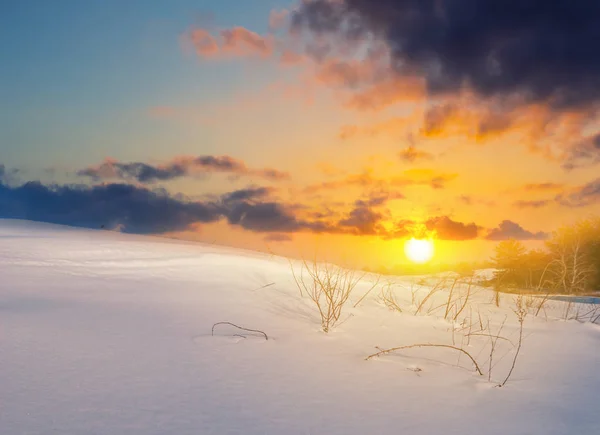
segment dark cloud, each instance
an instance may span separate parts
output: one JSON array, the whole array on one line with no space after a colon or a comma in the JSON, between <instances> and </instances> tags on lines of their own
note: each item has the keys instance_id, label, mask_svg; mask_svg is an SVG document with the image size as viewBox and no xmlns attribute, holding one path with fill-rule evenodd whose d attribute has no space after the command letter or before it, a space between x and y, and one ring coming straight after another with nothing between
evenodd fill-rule
<instances>
[{"instance_id":1,"label":"dark cloud","mask_svg":"<svg viewBox=\"0 0 600 435\"><path fill-rule=\"evenodd\" d=\"M176 158L169 162L155 166L140 162L124 163L112 160L107 160L100 165L88 167L77 172L77 176L88 177L95 181L115 179L128 180L134 180L140 183L149 184L161 181L167 181L186 176L200 175L213 172L226 173L237 176L255 176L266 179L275 180L289 179L289 174L273 169L249 169L244 162L228 156L204 156L194 157L184 156Z\"/></svg>"},{"instance_id":2,"label":"dark cloud","mask_svg":"<svg viewBox=\"0 0 600 435\"><path fill-rule=\"evenodd\" d=\"M375 208L382 207L392 200L405 199L404 195L398 192L377 191L372 193L366 198L355 201L352 209L347 216L338 222L341 232L349 232L353 234L366 235L377 235L389 237L381 222L390 216L389 210L380 208L376 211Z\"/></svg>"},{"instance_id":3,"label":"dark cloud","mask_svg":"<svg viewBox=\"0 0 600 435\"><path fill-rule=\"evenodd\" d=\"M223 202L246 201L265 198L272 193L273 189L262 187L257 187L255 188L249 188L237 190L226 194L222 196Z\"/></svg>"},{"instance_id":4,"label":"dark cloud","mask_svg":"<svg viewBox=\"0 0 600 435\"><path fill-rule=\"evenodd\" d=\"M292 212L282 205L274 202L253 204L246 202L239 202L229 209L227 216L229 223L233 225L238 225L247 230L257 232L295 232L303 229L307 229L307 225L297 219Z\"/></svg>"},{"instance_id":5,"label":"dark cloud","mask_svg":"<svg viewBox=\"0 0 600 435\"><path fill-rule=\"evenodd\" d=\"M599 203L600 201L600 177L568 193L559 194L555 198L557 202L563 206L576 208L583 207Z\"/></svg>"},{"instance_id":6,"label":"dark cloud","mask_svg":"<svg viewBox=\"0 0 600 435\"><path fill-rule=\"evenodd\" d=\"M547 206L551 204L553 200L544 199L546 200L521 200L514 202L514 206L521 209L528 208L542 208Z\"/></svg>"},{"instance_id":7,"label":"dark cloud","mask_svg":"<svg viewBox=\"0 0 600 435\"><path fill-rule=\"evenodd\" d=\"M505 220L499 224L499 228L490 229L485 239L496 241L512 239L519 240L544 240L548 238L548 233L542 232L538 232L534 233L526 230L518 224L509 220Z\"/></svg>"},{"instance_id":8,"label":"dark cloud","mask_svg":"<svg viewBox=\"0 0 600 435\"><path fill-rule=\"evenodd\" d=\"M357 201L354 208L350 212L348 217L339 221L339 226L355 234L364 235L376 235L384 232L381 222L384 217L384 215L380 212L373 210L369 204L362 201Z\"/></svg>"},{"instance_id":9,"label":"dark cloud","mask_svg":"<svg viewBox=\"0 0 600 435\"><path fill-rule=\"evenodd\" d=\"M295 207L273 202L260 202L271 190L266 188L250 188L227 193L213 201L189 201L181 195L169 195L165 190L150 190L146 188L127 184L104 184L95 186L75 185L45 185L37 181L31 181L17 187L12 187L0 182L0 218L23 219L94 228L104 227L109 228L119 227L126 233L155 234L188 230L193 224L215 222L224 218L232 225L238 225L247 230L257 232L292 232L301 231L324 232L336 232L334 228L320 221L308 222L295 217Z\"/></svg>"},{"instance_id":10,"label":"dark cloud","mask_svg":"<svg viewBox=\"0 0 600 435\"><path fill-rule=\"evenodd\" d=\"M575 145L568 150L565 156L562 166L565 170L572 170L578 168L600 164L600 134L598 134Z\"/></svg>"},{"instance_id":11,"label":"dark cloud","mask_svg":"<svg viewBox=\"0 0 600 435\"><path fill-rule=\"evenodd\" d=\"M426 78L429 91L435 94L455 92L466 84L482 97L509 96L517 95L529 102L549 102L556 108L584 106L600 101L600 59L596 42L600 39L600 2L593 0L384 0L310 0L304 1L291 17L294 29L309 29L317 34L332 33L346 41L366 40L372 34L384 37L393 55L395 71L400 75L420 75Z\"/></svg>"},{"instance_id":12,"label":"dark cloud","mask_svg":"<svg viewBox=\"0 0 600 435\"><path fill-rule=\"evenodd\" d=\"M454 221L450 218L446 216L441 216L428 219L425 223L426 228L430 231L434 231L438 239L445 240L469 240L477 238L480 227L473 223L466 224L461 222Z\"/></svg>"},{"instance_id":13,"label":"dark cloud","mask_svg":"<svg viewBox=\"0 0 600 435\"><path fill-rule=\"evenodd\" d=\"M129 163L107 162L97 167L92 167L86 168L77 172L77 176L89 177L97 181L104 179L112 179L116 178L123 179L134 179L141 183L153 183L159 181L166 181L186 175L186 169L181 165L173 164L163 167L157 167L139 162Z\"/></svg>"},{"instance_id":14,"label":"dark cloud","mask_svg":"<svg viewBox=\"0 0 600 435\"><path fill-rule=\"evenodd\" d=\"M107 228L119 227L126 232L146 234L186 230L192 223L202 222L206 223L218 220L223 212L218 204L181 201L159 191L153 191L125 184L109 184L91 187L75 185L44 185L36 181L31 181L17 187L11 187L0 183L0 215L4 218L24 219L85 227L98 228L103 225Z\"/></svg>"}]
</instances>

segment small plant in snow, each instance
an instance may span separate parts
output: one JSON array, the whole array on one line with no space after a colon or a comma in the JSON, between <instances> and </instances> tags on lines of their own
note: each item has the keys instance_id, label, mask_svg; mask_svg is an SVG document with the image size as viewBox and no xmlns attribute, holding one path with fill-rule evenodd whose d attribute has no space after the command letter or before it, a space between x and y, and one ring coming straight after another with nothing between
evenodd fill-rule
<instances>
[{"instance_id":1,"label":"small plant in snow","mask_svg":"<svg viewBox=\"0 0 600 435\"><path fill-rule=\"evenodd\" d=\"M302 296L306 295L310 298L317 308L319 313L323 332L327 333L340 321L344 307L353 291L364 275L357 275L355 271L350 270L327 264L319 264L316 260L310 263L303 259L300 274L297 275L292 265L292 273L301 295Z\"/></svg>"}]
</instances>

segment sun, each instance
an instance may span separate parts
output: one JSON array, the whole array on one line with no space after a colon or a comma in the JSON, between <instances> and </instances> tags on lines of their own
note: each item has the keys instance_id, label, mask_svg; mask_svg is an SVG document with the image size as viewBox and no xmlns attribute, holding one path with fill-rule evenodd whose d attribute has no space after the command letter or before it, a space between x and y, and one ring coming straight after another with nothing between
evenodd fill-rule
<instances>
[{"instance_id":1,"label":"sun","mask_svg":"<svg viewBox=\"0 0 600 435\"><path fill-rule=\"evenodd\" d=\"M407 256L412 262L422 264L427 262L431 260L434 254L434 245L433 240L421 240L412 238L414 239L406 241L404 248Z\"/></svg>"}]
</instances>

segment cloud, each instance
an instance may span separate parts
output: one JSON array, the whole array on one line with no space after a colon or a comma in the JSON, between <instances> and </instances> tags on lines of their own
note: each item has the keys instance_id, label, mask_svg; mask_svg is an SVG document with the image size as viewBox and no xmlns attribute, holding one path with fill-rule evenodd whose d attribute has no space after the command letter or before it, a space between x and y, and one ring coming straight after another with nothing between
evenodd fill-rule
<instances>
[{"instance_id":1,"label":"cloud","mask_svg":"<svg viewBox=\"0 0 600 435\"><path fill-rule=\"evenodd\" d=\"M381 221L384 215L375 211L372 208L365 205L357 205L350 213L348 217L340 221L339 225L343 227L350 227L355 234L364 235L376 235L382 232Z\"/></svg>"},{"instance_id":2,"label":"cloud","mask_svg":"<svg viewBox=\"0 0 600 435\"><path fill-rule=\"evenodd\" d=\"M426 137L437 137L462 136L474 139L480 142L488 138L507 133L516 121L511 111L507 113L498 109L491 109L476 98L456 95L443 102L432 106L426 110L423 118L420 134Z\"/></svg>"},{"instance_id":3,"label":"cloud","mask_svg":"<svg viewBox=\"0 0 600 435\"><path fill-rule=\"evenodd\" d=\"M265 198L273 192L273 189L262 187L250 188L242 189L231 192L226 194L222 196L224 202L228 203L238 201L245 201Z\"/></svg>"},{"instance_id":4,"label":"cloud","mask_svg":"<svg viewBox=\"0 0 600 435\"><path fill-rule=\"evenodd\" d=\"M125 184L109 184L90 187L75 185L44 185L36 181L31 181L17 187L11 187L0 183L0 215L5 218L23 219L85 227L98 228L102 225L108 228L120 227L126 232L146 234L170 232L184 230L199 222L205 223L217 221L224 212L218 204L210 203L189 202L176 199L162 191L154 191Z\"/></svg>"},{"instance_id":5,"label":"cloud","mask_svg":"<svg viewBox=\"0 0 600 435\"><path fill-rule=\"evenodd\" d=\"M403 239L411 237L419 239L432 237L439 240L456 241L464 241L476 239L480 234L482 228L474 223L464 223L452 220L449 216L436 216L420 222L412 220L404 219L395 222L394 227L383 237L386 239L394 239L398 238Z\"/></svg>"},{"instance_id":6,"label":"cloud","mask_svg":"<svg viewBox=\"0 0 600 435\"><path fill-rule=\"evenodd\" d=\"M230 57L256 57L267 58L273 55L275 42L271 35L262 36L243 27L233 27L233 28L220 30L216 36L205 29L199 28L192 29L186 36L186 40L192 45L198 56L203 58Z\"/></svg>"},{"instance_id":7,"label":"cloud","mask_svg":"<svg viewBox=\"0 0 600 435\"><path fill-rule=\"evenodd\" d=\"M487 206L491 207L496 205L495 201L491 200L476 198L470 195L461 195L456 199L462 203L469 206L478 204Z\"/></svg>"},{"instance_id":8,"label":"cloud","mask_svg":"<svg viewBox=\"0 0 600 435\"><path fill-rule=\"evenodd\" d=\"M247 230L255 232L295 232L303 229L307 229L310 225L300 221L294 216L292 212L282 205L274 202L264 203L256 203L241 202L236 204L228 211L227 216L228 222L233 225L238 225Z\"/></svg>"},{"instance_id":9,"label":"cloud","mask_svg":"<svg viewBox=\"0 0 600 435\"><path fill-rule=\"evenodd\" d=\"M561 190L565 187L564 186L563 184L554 183L550 182L545 182L547 183L537 183L527 184L523 186L523 190L528 191L540 191L544 192L546 191Z\"/></svg>"},{"instance_id":10,"label":"cloud","mask_svg":"<svg viewBox=\"0 0 600 435\"><path fill-rule=\"evenodd\" d=\"M384 39L390 47L396 74L400 76L417 75L426 78L428 92L432 94L452 93L467 86L483 98L500 97L514 97L531 102L550 102L554 108L573 108L597 103L600 98L600 61L596 51L596 42L600 37L600 30L597 23L600 18L600 4L594 0L583 0L576 2L568 0L533 0L526 3L515 1L499 1L445 0L434 2L418 0L342 0L311 0L302 2L297 10L292 13L293 27L302 30L307 29L320 36L332 35L350 43L377 36Z\"/></svg>"},{"instance_id":11,"label":"cloud","mask_svg":"<svg viewBox=\"0 0 600 435\"><path fill-rule=\"evenodd\" d=\"M429 169L411 169L404 172L402 176L394 177L390 180L391 184L395 186L422 185L427 185L434 189L444 189L446 185L454 180L458 177L458 174L448 173L442 173Z\"/></svg>"},{"instance_id":12,"label":"cloud","mask_svg":"<svg viewBox=\"0 0 600 435\"><path fill-rule=\"evenodd\" d=\"M545 207L549 205L554 201L551 200L546 199L542 200L520 200L513 203L514 206L521 209L528 208L534 208L536 209Z\"/></svg>"},{"instance_id":13,"label":"cloud","mask_svg":"<svg viewBox=\"0 0 600 435\"><path fill-rule=\"evenodd\" d=\"M339 221L338 225L346 229L350 229L352 233L360 235L381 235L386 232L382 224L384 218L389 215L389 212L374 211L374 207L382 206L392 199L399 199L404 197L401 195L380 194L378 195L373 195L369 198L365 200L357 200L349 214L346 218Z\"/></svg>"},{"instance_id":14,"label":"cloud","mask_svg":"<svg viewBox=\"0 0 600 435\"><path fill-rule=\"evenodd\" d=\"M433 154L421 150L417 150L416 147L411 145L398 153L400 159L406 162L413 163L419 160L430 160L434 158Z\"/></svg>"},{"instance_id":15,"label":"cloud","mask_svg":"<svg viewBox=\"0 0 600 435\"><path fill-rule=\"evenodd\" d=\"M578 168L600 164L600 133L599 133L576 144L566 151L562 167L566 170L572 170Z\"/></svg>"},{"instance_id":16,"label":"cloud","mask_svg":"<svg viewBox=\"0 0 600 435\"><path fill-rule=\"evenodd\" d=\"M562 206L574 208L584 207L596 204L600 201L600 177L584 185L574 189L567 193L562 193L556 196L555 200Z\"/></svg>"},{"instance_id":17,"label":"cloud","mask_svg":"<svg viewBox=\"0 0 600 435\"><path fill-rule=\"evenodd\" d=\"M505 220L500 223L499 227L490 230L486 236L487 240L497 241L510 239L521 240L544 240L548 238L548 233L542 232L538 232L534 233L526 230L518 224L509 220Z\"/></svg>"},{"instance_id":18,"label":"cloud","mask_svg":"<svg viewBox=\"0 0 600 435\"><path fill-rule=\"evenodd\" d=\"M472 205L474 202L473 198L469 195L462 195L458 197L458 200L465 204L466 205Z\"/></svg>"},{"instance_id":19,"label":"cloud","mask_svg":"<svg viewBox=\"0 0 600 435\"><path fill-rule=\"evenodd\" d=\"M425 223L427 230L435 232L438 239L445 240L471 240L477 238L479 233L480 227L474 223L465 224L465 223L454 221L447 216L441 216L428 219Z\"/></svg>"},{"instance_id":20,"label":"cloud","mask_svg":"<svg viewBox=\"0 0 600 435\"><path fill-rule=\"evenodd\" d=\"M310 185L304 188L304 193L311 194L326 190L333 190L345 188L353 186L368 189L376 189L380 191L391 192L399 187L416 186L422 185L429 186L434 189L444 189L448 183L457 178L459 174L439 173L430 169L412 169L404 171L402 175L389 178L383 178L375 176L371 170L367 170L361 173L348 175L344 178Z\"/></svg>"},{"instance_id":21,"label":"cloud","mask_svg":"<svg viewBox=\"0 0 600 435\"><path fill-rule=\"evenodd\" d=\"M344 106L361 111L379 111L395 105L396 103L410 101L414 102L424 100L426 93L423 85L423 81L419 78L406 78L402 79L390 79L383 81L377 81L353 93L346 102Z\"/></svg>"},{"instance_id":22,"label":"cloud","mask_svg":"<svg viewBox=\"0 0 600 435\"><path fill-rule=\"evenodd\" d=\"M275 169L249 169L244 162L228 156L211 156L207 155L197 157L185 156L177 157L170 161L160 165L155 166L140 162L122 163L109 158L99 165L88 167L77 172L77 176L88 177L95 181L115 179L126 180L134 180L140 183L149 184L161 181L167 181L186 176L202 175L208 173L227 173L238 176L254 176L271 180L282 180L289 179L289 174Z\"/></svg>"},{"instance_id":23,"label":"cloud","mask_svg":"<svg viewBox=\"0 0 600 435\"><path fill-rule=\"evenodd\" d=\"M267 234L269 235L265 236L263 240L266 242L275 242L279 243L284 242L289 242L293 241L293 237L287 234Z\"/></svg>"},{"instance_id":24,"label":"cloud","mask_svg":"<svg viewBox=\"0 0 600 435\"><path fill-rule=\"evenodd\" d=\"M93 228L120 228L126 233L157 234L189 230L197 223L210 223L225 219L231 224L256 232L294 232L298 231L335 232L329 225L319 221L309 222L294 216L294 207L272 201L261 202L272 190L267 188L250 188L227 193L212 201L189 201L180 195L173 196L162 190L151 190L147 188L128 184L103 184L94 186L76 185L45 185L37 181L31 181L14 188L0 182L0 218L24 219Z\"/></svg>"}]
</instances>

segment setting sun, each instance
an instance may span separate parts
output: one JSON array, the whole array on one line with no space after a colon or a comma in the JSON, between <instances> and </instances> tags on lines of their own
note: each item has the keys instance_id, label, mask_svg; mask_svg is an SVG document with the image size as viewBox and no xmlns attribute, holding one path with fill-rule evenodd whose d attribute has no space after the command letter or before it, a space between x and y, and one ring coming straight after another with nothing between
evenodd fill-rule
<instances>
[{"instance_id":1,"label":"setting sun","mask_svg":"<svg viewBox=\"0 0 600 435\"><path fill-rule=\"evenodd\" d=\"M433 257L434 253L434 245L432 240L419 240L414 238L405 242L405 252L407 256L412 262L417 263L425 263L429 261Z\"/></svg>"}]
</instances>

